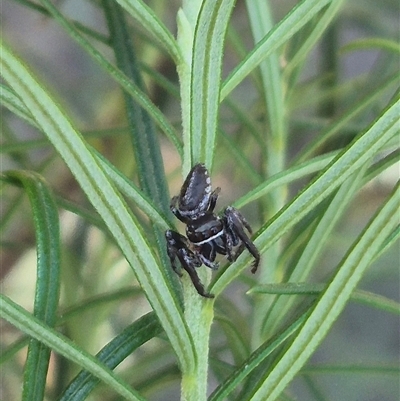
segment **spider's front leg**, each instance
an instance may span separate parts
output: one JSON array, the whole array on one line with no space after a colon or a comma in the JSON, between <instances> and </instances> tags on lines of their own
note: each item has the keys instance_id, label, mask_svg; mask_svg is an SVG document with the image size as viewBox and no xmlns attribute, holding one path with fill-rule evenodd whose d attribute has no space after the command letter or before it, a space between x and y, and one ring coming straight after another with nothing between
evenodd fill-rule
<instances>
[{"instance_id":1,"label":"spider's front leg","mask_svg":"<svg viewBox=\"0 0 400 401\"><path fill-rule=\"evenodd\" d=\"M175 196L171 198L170 207L171 212L181 221L186 224L189 222L188 218L184 216L180 213L178 205L179 201L179 196Z\"/></svg>"},{"instance_id":2,"label":"spider's front leg","mask_svg":"<svg viewBox=\"0 0 400 401\"><path fill-rule=\"evenodd\" d=\"M211 193L210 198L208 209L211 212L213 212L216 205L217 200L221 189L222 188L218 187Z\"/></svg>"},{"instance_id":3,"label":"spider's front leg","mask_svg":"<svg viewBox=\"0 0 400 401\"><path fill-rule=\"evenodd\" d=\"M238 210L230 206L224 212L226 236L226 243L228 256L234 260L240 255L242 246L240 246L239 251L233 258L232 253L232 247L237 245L244 245L255 259L252 265L251 273L255 273L260 262L260 253L245 231L245 227L251 236L252 231L250 225Z\"/></svg>"},{"instance_id":4,"label":"spider's front leg","mask_svg":"<svg viewBox=\"0 0 400 401\"><path fill-rule=\"evenodd\" d=\"M201 266L202 262L199 258L189 247L189 242L186 237L172 230L167 230L165 234L167 245L167 251L173 270L181 277L182 275L175 263L177 257L182 267L189 275L194 286L199 294L207 298L214 298L214 296L206 291L197 274L195 269Z\"/></svg>"}]
</instances>

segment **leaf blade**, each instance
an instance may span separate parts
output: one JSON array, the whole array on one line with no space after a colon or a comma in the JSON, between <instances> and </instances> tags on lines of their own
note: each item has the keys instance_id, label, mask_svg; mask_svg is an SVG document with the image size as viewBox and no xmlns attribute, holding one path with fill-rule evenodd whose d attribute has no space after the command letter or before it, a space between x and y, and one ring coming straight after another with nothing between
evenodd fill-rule
<instances>
[{"instance_id":1,"label":"leaf blade","mask_svg":"<svg viewBox=\"0 0 400 401\"><path fill-rule=\"evenodd\" d=\"M177 65L179 63L182 56L175 40L171 33L156 15L151 8L146 5L142 0L117 0L118 3L153 37L164 47Z\"/></svg>"},{"instance_id":2,"label":"leaf blade","mask_svg":"<svg viewBox=\"0 0 400 401\"><path fill-rule=\"evenodd\" d=\"M162 328L157 319L155 313L147 313L125 329L105 346L102 349L96 356L98 360L105 364L108 368L113 369L121 363L125 359L136 349L141 345L162 332ZM72 380L58 401L79 401L85 398L95 387L99 382L98 378L94 376L84 369Z\"/></svg>"},{"instance_id":3,"label":"leaf blade","mask_svg":"<svg viewBox=\"0 0 400 401\"><path fill-rule=\"evenodd\" d=\"M37 274L33 315L51 327L55 325L60 285L60 240L58 210L51 190L43 178L35 172L23 171L9 171L5 174L6 178L20 182L28 195L32 211L35 228L37 256ZM23 394L21 399L29 401L43 400L50 357L50 349L39 341L31 339L28 346L28 350L24 372Z\"/></svg>"},{"instance_id":4,"label":"leaf blade","mask_svg":"<svg viewBox=\"0 0 400 401\"><path fill-rule=\"evenodd\" d=\"M190 141L184 145L190 147L191 166L198 162L203 162L211 169L215 147L221 80L222 54L227 25L235 2L234 0L205 0L202 5L196 26L194 37L192 60L190 96L191 103L190 110L191 114L190 123Z\"/></svg>"}]
</instances>

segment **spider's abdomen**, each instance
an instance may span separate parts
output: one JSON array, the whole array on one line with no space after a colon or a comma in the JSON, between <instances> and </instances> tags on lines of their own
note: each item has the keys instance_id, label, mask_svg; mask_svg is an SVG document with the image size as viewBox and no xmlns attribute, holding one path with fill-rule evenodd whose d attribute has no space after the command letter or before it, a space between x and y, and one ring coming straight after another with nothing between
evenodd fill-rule
<instances>
[{"instance_id":1,"label":"spider's abdomen","mask_svg":"<svg viewBox=\"0 0 400 401\"><path fill-rule=\"evenodd\" d=\"M189 173L181 189L179 197L179 210L182 215L197 215L207 210L209 204L211 191L211 182L208 171L204 164L196 164Z\"/></svg>"},{"instance_id":2,"label":"spider's abdomen","mask_svg":"<svg viewBox=\"0 0 400 401\"><path fill-rule=\"evenodd\" d=\"M220 236L224 233L224 228L223 223L220 219L215 217L215 215L211 214L207 214L200 219L195 221L195 224L189 224L186 229L187 238L195 245L200 245L207 242L211 241Z\"/></svg>"}]
</instances>

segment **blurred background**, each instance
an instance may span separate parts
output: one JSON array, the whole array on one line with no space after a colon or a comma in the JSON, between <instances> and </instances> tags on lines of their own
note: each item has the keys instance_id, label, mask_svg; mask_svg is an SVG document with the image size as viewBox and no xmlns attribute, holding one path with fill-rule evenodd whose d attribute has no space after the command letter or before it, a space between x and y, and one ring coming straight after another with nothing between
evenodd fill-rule
<instances>
[{"instance_id":1,"label":"blurred background","mask_svg":"<svg viewBox=\"0 0 400 401\"><path fill-rule=\"evenodd\" d=\"M128 136L123 96L119 87L44 11L39 3L8 0L1 2L1 30L3 39L28 65L59 101L88 140L94 146L132 179L135 165ZM328 35L316 47L307 61L296 90L291 96L288 117L291 138L289 160L322 130L328 120L344 112L367 87L379 85L379 79L400 67L399 56L390 54L378 48L352 52L341 51L349 42L370 38L399 40L399 2L395 0L353 0L344 3L343 10L334 22ZM290 385L288 392L295 400L329 400L392 401L400 398L399 371L376 370L376 366L399 366L400 328L398 316L351 301L307 366ZM107 307L79 315L75 323L76 332L67 333L78 343L94 353L135 318L149 310L148 303L133 290L123 293L126 285L134 281L131 271L115 249L111 249L103 234L82 222L72 213L61 211L61 233L65 248L62 261L71 268L64 278L67 282L62 291L62 305L64 312L75 303L77 294L69 295L68 288L83 284L82 292L86 298L121 289L121 297ZM0 272L1 276L1 291L28 310L32 310L36 272L35 239L29 204L17 188L2 192L1 209L3 222ZM39 171L51 183L58 196L86 205L86 200L70 173L39 132L6 109L1 107L1 131L2 137L1 170L25 167ZM399 178L400 169L398 164L364 187L338 227L320 263L321 277L315 277L315 281L324 281ZM174 64L150 42L134 21L129 20L141 62L148 92L152 100L180 131L180 99L174 96L178 83ZM146 352L159 357L148 360L153 373L165 377L147 396L152 400L176 400L179 393L178 372L172 356L162 340L151 340L134 355L135 360L146 359ZM400 251L397 243L370 268L359 287L399 302ZM237 171L225 138L219 141L213 185L223 187L219 208L229 204L255 186ZM96 1L67 0L56 3L64 15L91 28L101 35L107 36L107 28L101 9ZM224 70L225 77L242 58L234 45L237 34L249 51L253 47L244 1L238 0L233 17L234 32L229 33ZM22 346L19 352L6 359L0 372L0 397L3 401L20 399L21 377L27 348ZM178 155L166 138L162 137L162 152L171 195L178 193L182 180ZM247 79L233 95L255 120L261 112L257 91ZM180 5L178 1L148 1L172 32L176 33L175 17ZM245 129L238 124L230 108L222 107L221 124L230 138L246 142ZM374 109L355 121L331 145L331 149L340 148L350 141L368 121L374 120ZM1 347L4 352L21 337L20 333L2 320L0 330ZM146 379L141 372L133 371L129 359L119 367L135 386L146 394ZM297 1L270 1L277 22L297 3ZM257 231L260 225L257 219L257 209L250 206L243 211ZM334 82L338 91L334 97L325 97L324 86ZM170 81L172 88L168 91L150 71L155 71ZM95 46L112 60L114 55L100 39ZM247 152L252 162L258 164L260 154L249 145ZM99 400L116 399L105 391L92 397ZM303 181L290 187L291 197L308 181ZM17 198L21 212L10 214L10 207ZM213 338L216 351L221 337L216 329ZM50 381L55 388L60 381L55 372ZM91 326L102 325L93 338ZM318 368L320 364L331 368L328 373ZM211 377L211 388L217 382Z\"/></svg>"}]
</instances>

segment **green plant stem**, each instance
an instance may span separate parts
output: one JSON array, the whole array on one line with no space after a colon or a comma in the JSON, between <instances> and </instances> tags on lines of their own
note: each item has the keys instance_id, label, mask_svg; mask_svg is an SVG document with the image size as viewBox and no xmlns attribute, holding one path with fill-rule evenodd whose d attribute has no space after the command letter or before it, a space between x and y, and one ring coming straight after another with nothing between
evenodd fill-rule
<instances>
[{"instance_id":1,"label":"green plant stem","mask_svg":"<svg viewBox=\"0 0 400 401\"><path fill-rule=\"evenodd\" d=\"M192 104L190 110L191 114L190 123L190 141L185 143L190 149L191 164L193 165L198 162L204 162L208 169L212 169L215 149L216 135L218 128L218 115L220 100L221 74L223 51L225 35L231 13L236 0L204 0L199 13L194 35L192 56L190 98Z\"/></svg>"},{"instance_id":2,"label":"green plant stem","mask_svg":"<svg viewBox=\"0 0 400 401\"><path fill-rule=\"evenodd\" d=\"M177 71L180 83L181 107L182 128L183 142L187 144L190 140L191 111L191 78L193 43L193 35L198 12L200 6L200 2L185 2L184 0L182 9L178 10L177 18L178 32L177 41L183 56L180 63L177 64ZM183 160L182 171L183 175L188 173L191 167L191 155L189 146L183 147Z\"/></svg>"},{"instance_id":3,"label":"green plant stem","mask_svg":"<svg viewBox=\"0 0 400 401\"><path fill-rule=\"evenodd\" d=\"M211 300L206 300L198 295L192 288L192 282L185 286L185 316L192 335L195 351L196 349L196 361L194 371L183 375L181 389L181 401L205 401L207 397L209 358L209 352L210 330L214 315L214 302Z\"/></svg>"},{"instance_id":4,"label":"green plant stem","mask_svg":"<svg viewBox=\"0 0 400 401\"><path fill-rule=\"evenodd\" d=\"M184 298L185 302L185 317L193 340L196 357L194 370L190 372L183 372L181 387L181 401L205 401L207 393L208 362L210 329L213 318L213 301L202 299L193 289L192 284L187 277L183 277ZM184 0L182 6L178 13L178 45L183 56L181 63L177 65L177 69L180 81L181 99L182 123L184 143L184 152L182 172L185 176L193 165L193 145L191 132L193 113L192 107L200 108L199 104L192 104L192 74L194 43L194 34L202 1Z\"/></svg>"}]
</instances>

